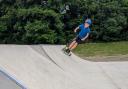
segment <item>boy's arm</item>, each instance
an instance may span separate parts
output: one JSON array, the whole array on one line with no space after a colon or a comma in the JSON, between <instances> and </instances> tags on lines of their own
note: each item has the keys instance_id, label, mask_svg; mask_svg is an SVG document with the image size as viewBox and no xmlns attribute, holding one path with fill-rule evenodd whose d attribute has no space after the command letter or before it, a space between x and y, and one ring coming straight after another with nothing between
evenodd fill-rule
<instances>
[{"instance_id":1,"label":"boy's arm","mask_svg":"<svg viewBox=\"0 0 128 89\"><path fill-rule=\"evenodd\" d=\"M88 39L89 34L88 32L87 35L83 38L80 40L84 41L87 37Z\"/></svg>"},{"instance_id":2,"label":"boy's arm","mask_svg":"<svg viewBox=\"0 0 128 89\"><path fill-rule=\"evenodd\" d=\"M75 28L74 30L75 34L79 28L79 26Z\"/></svg>"}]
</instances>

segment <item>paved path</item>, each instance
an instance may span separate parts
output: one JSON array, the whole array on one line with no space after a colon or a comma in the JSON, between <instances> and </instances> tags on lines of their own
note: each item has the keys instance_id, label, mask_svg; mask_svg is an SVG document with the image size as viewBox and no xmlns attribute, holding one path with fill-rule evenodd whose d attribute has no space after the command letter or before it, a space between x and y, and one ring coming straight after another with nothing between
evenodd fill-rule
<instances>
[{"instance_id":1,"label":"paved path","mask_svg":"<svg viewBox=\"0 0 128 89\"><path fill-rule=\"evenodd\" d=\"M7 73L16 81L12 81L16 84L18 84L21 86L25 86L21 88L24 89L24 88L32 89L128 89L128 63L127 61L121 62L92 62L84 60L74 55L74 54L70 57L64 54L61 50L63 46L59 45L0 45L0 68L3 70L7 71ZM0 74L0 79L1 77L4 81L3 76L3 75ZM0 89L4 86L4 84L0 85ZM16 87L12 89L20 89L15 86L12 87ZM9 88L4 88L7 89Z\"/></svg>"}]
</instances>

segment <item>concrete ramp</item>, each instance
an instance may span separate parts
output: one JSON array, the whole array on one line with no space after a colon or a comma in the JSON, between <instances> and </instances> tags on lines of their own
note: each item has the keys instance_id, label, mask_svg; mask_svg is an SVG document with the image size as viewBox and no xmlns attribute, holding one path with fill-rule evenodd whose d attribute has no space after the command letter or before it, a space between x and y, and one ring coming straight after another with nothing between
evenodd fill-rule
<instances>
[{"instance_id":1,"label":"concrete ramp","mask_svg":"<svg viewBox=\"0 0 128 89\"><path fill-rule=\"evenodd\" d=\"M61 45L0 45L0 65L1 71L3 70L7 71L8 75L13 79L9 81L11 81L15 80L15 84L10 83L10 85L15 85L13 89L128 89L128 70L123 69L120 74L119 71L110 71L109 69L113 68L114 70L118 64L118 68L120 68L120 71L123 67L128 68L128 66L120 67L118 63L114 63L110 68L108 63L97 63L84 60L74 55L74 54L70 57L64 54L61 50L64 47ZM0 89L12 89L10 88L1 88L5 85L1 84L0 85ZM4 81L3 77L5 77L1 74L0 73L0 77L2 81ZM120 79L121 74L125 74L122 80L122 76ZM113 74L120 75L118 79L118 77L113 75ZM126 83L123 83L123 80L125 80ZM19 86L19 85L24 87L16 87ZM125 63L125 65L128 64L128 63ZM115 73L119 72L118 73L118 74Z\"/></svg>"},{"instance_id":2,"label":"concrete ramp","mask_svg":"<svg viewBox=\"0 0 128 89\"><path fill-rule=\"evenodd\" d=\"M3 71L4 70L1 71L0 69L0 89L24 89L26 88L19 83L17 83L19 82L15 80L11 77L9 76L11 75L6 75L8 74Z\"/></svg>"}]
</instances>

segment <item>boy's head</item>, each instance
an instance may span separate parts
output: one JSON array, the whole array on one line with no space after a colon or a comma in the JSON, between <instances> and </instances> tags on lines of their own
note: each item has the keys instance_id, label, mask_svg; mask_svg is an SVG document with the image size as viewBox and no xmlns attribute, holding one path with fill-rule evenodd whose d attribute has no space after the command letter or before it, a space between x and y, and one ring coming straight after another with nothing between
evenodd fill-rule
<instances>
[{"instance_id":1,"label":"boy's head","mask_svg":"<svg viewBox=\"0 0 128 89\"><path fill-rule=\"evenodd\" d=\"M84 25L85 23L85 27L88 28L92 23L91 19L86 19Z\"/></svg>"}]
</instances>

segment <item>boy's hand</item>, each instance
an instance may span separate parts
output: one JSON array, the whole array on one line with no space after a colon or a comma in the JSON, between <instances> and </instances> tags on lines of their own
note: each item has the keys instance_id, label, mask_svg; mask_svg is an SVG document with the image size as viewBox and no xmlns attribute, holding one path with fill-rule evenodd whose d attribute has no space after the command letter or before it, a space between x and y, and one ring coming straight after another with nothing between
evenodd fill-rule
<instances>
[{"instance_id":1,"label":"boy's hand","mask_svg":"<svg viewBox=\"0 0 128 89\"><path fill-rule=\"evenodd\" d=\"M77 31L75 28L74 32L76 33Z\"/></svg>"},{"instance_id":2,"label":"boy's hand","mask_svg":"<svg viewBox=\"0 0 128 89\"><path fill-rule=\"evenodd\" d=\"M87 37L88 39L89 34L88 32L87 35L83 38L80 40L84 41Z\"/></svg>"},{"instance_id":3,"label":"boy's hand","mask_svg":"<svg viewBox=\"0 0 128 89\"><path fill-rule=\"evenodd\" d=\"M75 34L79 28L80 27L76 27L74 30Z\"/></svg>"},{"instance_id":4,"label":"boy's hand","mask_svg":"<svg viewBox=\"0 0 128 89\"><path fill-rule=\"evenodd\" d=\"M86 39L83 39L85 38L81 39L83 41Z\"/></svg>"}]
</instances>

